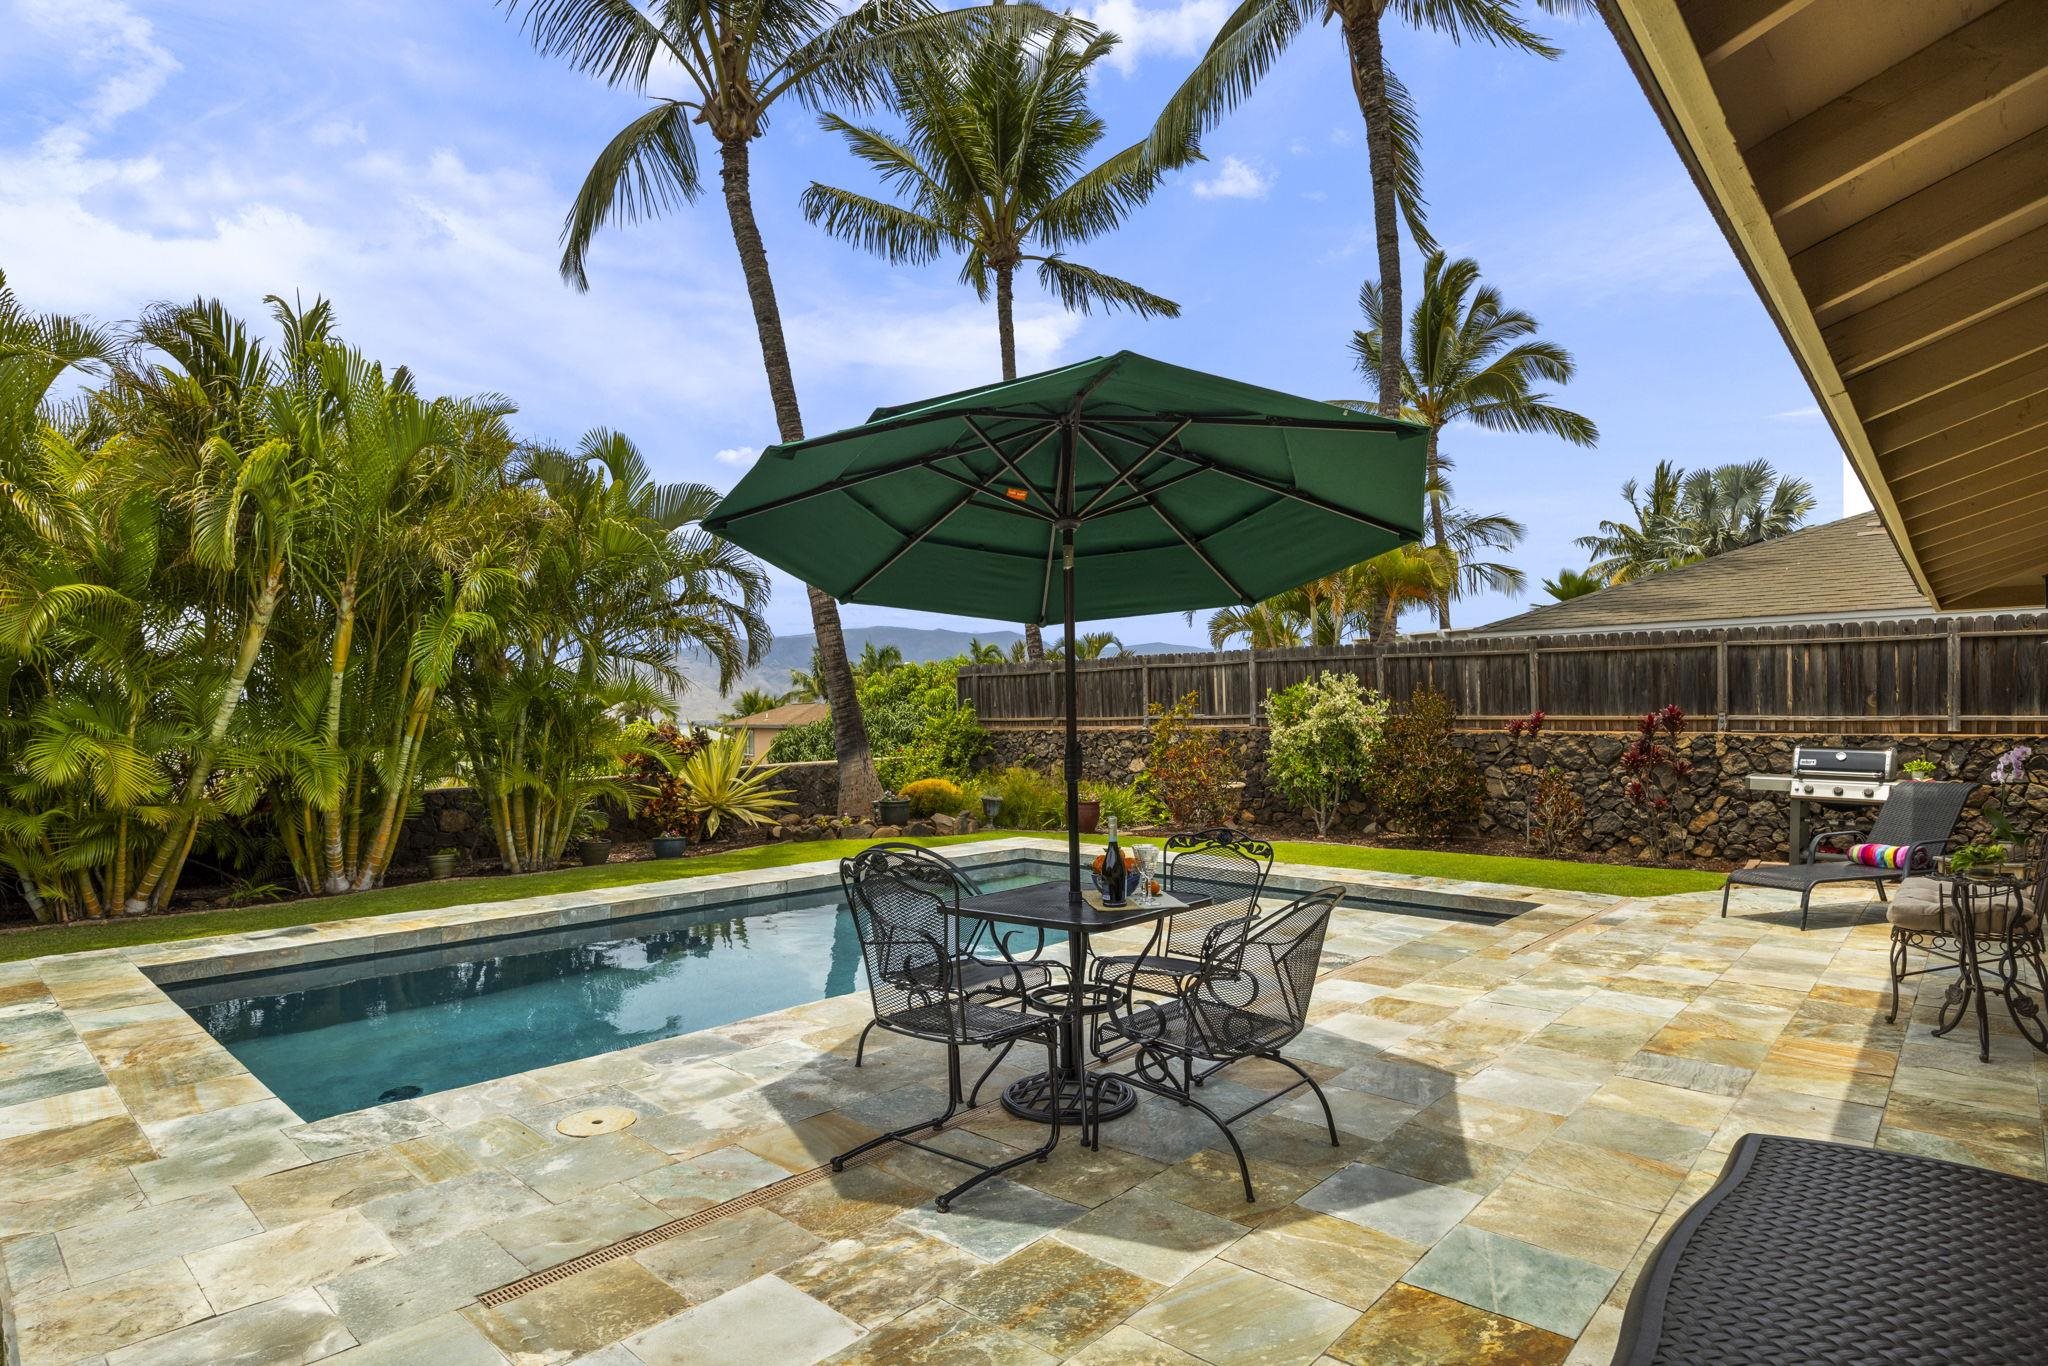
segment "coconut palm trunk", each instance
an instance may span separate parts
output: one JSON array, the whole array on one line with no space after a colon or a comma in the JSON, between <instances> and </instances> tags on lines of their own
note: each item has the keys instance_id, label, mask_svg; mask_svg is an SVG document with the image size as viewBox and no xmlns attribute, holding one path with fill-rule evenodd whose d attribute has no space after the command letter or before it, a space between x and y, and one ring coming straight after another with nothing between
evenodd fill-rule
<instances>
[{"instance_id":1,"label":"coconut palm trunk","mask_svg":"<svg viewBox=\"0 0 2048 1366\"><path fill-rule=\"evenodd\" d=\"M1348 0L1340 10L1356 97L1365 123L1376 250L1384 315L1391 325L1383 326L1376 407L1381 416L1400 417L1402 402L1401 265L1398 223L1397 164L1380 22L1380 0Z\"/></svg>"},{"instance_id":2,"label":"coconut palm trunk","mask_svg":"<svg viewBox=\"0 0 2048 1366\"><path fill-rule=\"evenodd\" d=\"M1014 265L1001 265L996 268L996 297L999 331L999 342L1002 376L1005 381L1015 380L1018 376L1014 322ZM1044 662L1045 656L1042 632L1037 622L1025 622L1023 626L1026 661L1033 663Z\"/></svg>"},{"instance_id":3,"label":"coconut palm trunk","mask_svg":"<svg viewBox=\"0 0 2048 1366\"><path fill-rule=\"evenodd\" d=\"M1430 425L1425 450L1425 473L1428 509L1433 547L1442 553L1448 551L1446 527L1441 467L1439 461L1440 426ZM1440 629L1447 632L1451 629L1451 599L1454 592L1448 587L1437 595L1436 603Z\"/></svg>"},{"instance_id":4,"label":"coconut palm trunk","mask_svg":"<svg viewBox=\"0 0 2048 1366\"><path fill-rule=\"evenodd\" d=\"M741 137L721 141L721 181L731 226L755 320L780 440L786 443L804 439L803 424L767 254L751 201L748 139ZM836 601L815 587L807 587L826 700L832 712L841 812L857 815L869 810L881 792L847 654Z\"/></svg>"}]
</instances>

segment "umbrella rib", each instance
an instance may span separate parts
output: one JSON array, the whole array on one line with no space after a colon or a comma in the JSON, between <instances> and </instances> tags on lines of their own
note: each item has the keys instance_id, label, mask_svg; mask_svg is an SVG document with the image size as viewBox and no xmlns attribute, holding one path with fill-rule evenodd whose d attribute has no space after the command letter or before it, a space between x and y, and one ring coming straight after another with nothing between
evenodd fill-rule
<instances>
[{"instance_id":1,"label":"umbrella rib","mask_svg":"<svg viewBox=\"0 0 2048 1366\"><path fill-rule=\"evenodd\" d=\"M1003 465L1019 483L1047 504L1051 502L1024 474L1014 460L970 417L963 419L964 424ZM1057 432L1057 424L1048 423L1033 442L1016 458L1027 458Z\"/></svg>"},{"instance_id":2,"label":"umbrella rib","mask_svg":"<svg viewBox=\"0 0 2048 1366\"><path fill-rule=\"evenodd\" d=\"M1056 528L1049 532L1042 587L1039 621L1043 623L1049 610L1050 589L1058 550L1058 533Z\"/></svg>"},{"instance_id":3,"label":"umbrella rib","mask_svg":"<svg viewBox=\"0 0 2048 1366\"><path fill-rule=\"evenodd\" d=\"M1148 494L1143 500L1167 527L1173 531L1188 548L1211 572L1241 602L1250 603L1256 600L1218 566L1187 531L1180 526L1170 514Z\"/></svg>"},{"instance_id":4,"label":"umbrella rib","mask_svg":"<svg viewBox=\"0 0 2048 1366\"><path fill-rule=\"evenodd\" d=\"M1147 488L1134 487L1132 492L1091 516L1095 518L1109 517L1124 511L1135 505L1144 503L1148 498L1189 479L1210 472L1199 466L1194 466L1171 476ZM1169 459L1176 458L1173 452L1165 452Z\"/></svg>"},{"instance_id":5,"label":"umbrella rib","mask_svg":"<svg viewBox=\"0 0 2048 1366\"><path fill-rule=\"evenodd\" d=\"M985 495L993 501L986 508L1042 522L1050 522L1054 519L1047 513L1019 504L1015 500L999 497L994 491L983 484L934 464L927 467L929 472L967 487L974 492Z\"/></svg>"},{"instance_id":6,"label":"umbrella rib","mask_svg":"<svg viewBox=\"0 0 2048 1366\"><path fill-rule=\"evenodd\" d=\"M889 569L971 500L978 490L971 488L938 517L913 534L907 536L903 544L843 595L843 600L852 601L878 577Z\"/></svg>"},{"instance_id":7,"label":"umbrella rib","mask_svg":"<svg viewBox=\"0 0 2048 1366\"><path fill-rule=\"evenodd\" d=\"M1178 437L1188 424L1183 420L1148 448L1129 466L1122 469L1115 480L1098 492L1076 515L1077 519L1086 520L1098 505L1113 491L1135 475L1152 458ZM1091 438L1088 445L1113 469L1118 468Z\"/></svg>"},{"instance_id":8,"label":"umbrella rib","mask_svg":"<svg viewBox=\"0 0 2048 1366\"><path fill-rule=\"evenodd\" d=\"M1180 459L1223 477L1259 488L1282 497L1408 540L1421 539L1420 529L1405 527L1332 503L1266 477L1235 469L1205 457L1178 449L1167 453L1172 458Z\"/></svg>"},{"instance_id":9,"label":"umbrella rib","mask_svg":"<svg viewBox=\"0 0 2048 1366\"><path fill-rule=\"evenodd\" d=\"M1158 412L1142 415L1091 414L1088 421L1116 425L1144 425L1170 421L1185 421L1198 426L1246 426L1317 431L1345 431L1350 432L1420 430L1419 426L1404 419L1388 419L1359 414L1349 419L1335 419L1271 416L1245 413L1215 414Z\"/></svg>"}]
</instances>

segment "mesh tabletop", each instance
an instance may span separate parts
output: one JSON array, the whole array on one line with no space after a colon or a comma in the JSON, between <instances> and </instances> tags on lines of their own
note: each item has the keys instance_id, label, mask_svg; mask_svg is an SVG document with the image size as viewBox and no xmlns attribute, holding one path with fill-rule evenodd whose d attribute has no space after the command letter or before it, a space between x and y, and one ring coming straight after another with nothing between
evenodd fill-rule
<instances>
[{"instance_id":1,"label":"mesh tabletop","mask_svg":"<svg viewBox=\"0 0 2048 1366\"><path fill-rule=\"evenodd\" d=\"M2048 1185L1960 1164L1815 1140L1748 1134L1739 1141L1719 1182L1672 1228L1632 1292L1614 1362L1631 1366L1736 1363L2048 1363L2048 1299L2040 1291L2048 1272Z\"/></svg>"}]
</instances>

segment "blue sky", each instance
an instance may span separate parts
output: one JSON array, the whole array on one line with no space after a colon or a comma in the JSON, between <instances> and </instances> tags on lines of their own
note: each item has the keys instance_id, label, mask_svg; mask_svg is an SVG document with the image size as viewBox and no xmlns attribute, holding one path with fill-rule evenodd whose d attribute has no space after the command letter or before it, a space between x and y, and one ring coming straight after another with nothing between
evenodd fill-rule
<instances>
[{"instance_id":1,"label":"blue sky","mask_svg":"<svg viewBox=\"0 0 2048 1366\"><path fill-rule=\"evenodd\" d=\"M556 276L560 216L593 154L640 106L539 56L488 0L348 0L316 7L251 0L0 0L0 267L29 306L122 319L147 301L213 295L254 318L266 293L333 297L348 338L386 361L412 364L429 392L511 394L526 433L566 441L599 424L633 435L665 477L727 485L773 430L758 355L716 186L695 209L602 237L581 296ZM1617 486L1666 457L1687 465L1764 458L1817 484L1821 519L1842 511L1841 457L1804 384L1602 26L1540 19L1567 54L1557 63L1390 30L1388 55L1419 103L1433 231L1576 354L1581 375L1560 397L1600 423L1599 449L1456 428L1445 434L1460 502L1524 520L1531 535L1513 558L1537 579L1585 559L1570 541L1621 508ZM1125 347L1318 398L1368 394L1348 351L1359 284L1372 270L1365 146L1334 29L1305 33L1253 100L1206 142L1209 162L1173 179L1120 234L1073 255L1180 301L1179 321L1070 316L1020 284L1020 362L1027 371ZM794 108L782 113L754 155L754 187L812 432L859 420L873 406L982 382L999 373L993 315L945 267L885 267L802 223L796 197L813 178L869 189L840 146ZM1101 0L1092 15L1126 39L1095 93L1115 147L1139 136L1225 11L1220 0ZM1114 623L1129 639L1198 640L1202 628L1168 617ZM784 580L770 616L778 630L809 630L802 593ZM1460 603L1455 623L1474 626L1519 608L1497 597ZM847 623L950 624L913 613L850 607Z\"/></svg>"}]
</instances>

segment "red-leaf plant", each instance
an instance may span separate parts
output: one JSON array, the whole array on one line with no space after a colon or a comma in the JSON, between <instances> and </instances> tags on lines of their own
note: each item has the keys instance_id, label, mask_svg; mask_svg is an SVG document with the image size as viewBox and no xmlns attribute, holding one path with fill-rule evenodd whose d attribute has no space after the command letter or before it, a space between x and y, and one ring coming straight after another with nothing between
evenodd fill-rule
<instances>
[{"instance_id":1,"label":"red-leaf plant","mask_svg":"<svg viewBox=\"0 0 2048 1366\"><path fill-rule=\"evenodd\" d=\"M1671 800L1693 773L1693 764L1676 752L1671 743L1684 729L1686 717L1682 709L1673 704L1645 714L1638 723L1638 733L1617 759L1617 767L1625 779L1624 794L1643 817L1645 849L1660 862L1666 857L1665 842Z\"/></svg>"},{"instance_id":2,"label":"red-leaf plant","mask_svg":"<svg viewBox=\"0 0 2048 1366\"><path fill-rule=\"evenodd\" d=\"M1538 708L1525 717L1510 719L1504 726L1507 737L1519 741L1525 738L1533 742L1540 735L1547 719L1545 712ZM1534 845L1534 794L1537 778L1541 771L1532 754L1530 761L1530 776L1524 784L1524 845Z\"/></svg>"}]
</instances>

